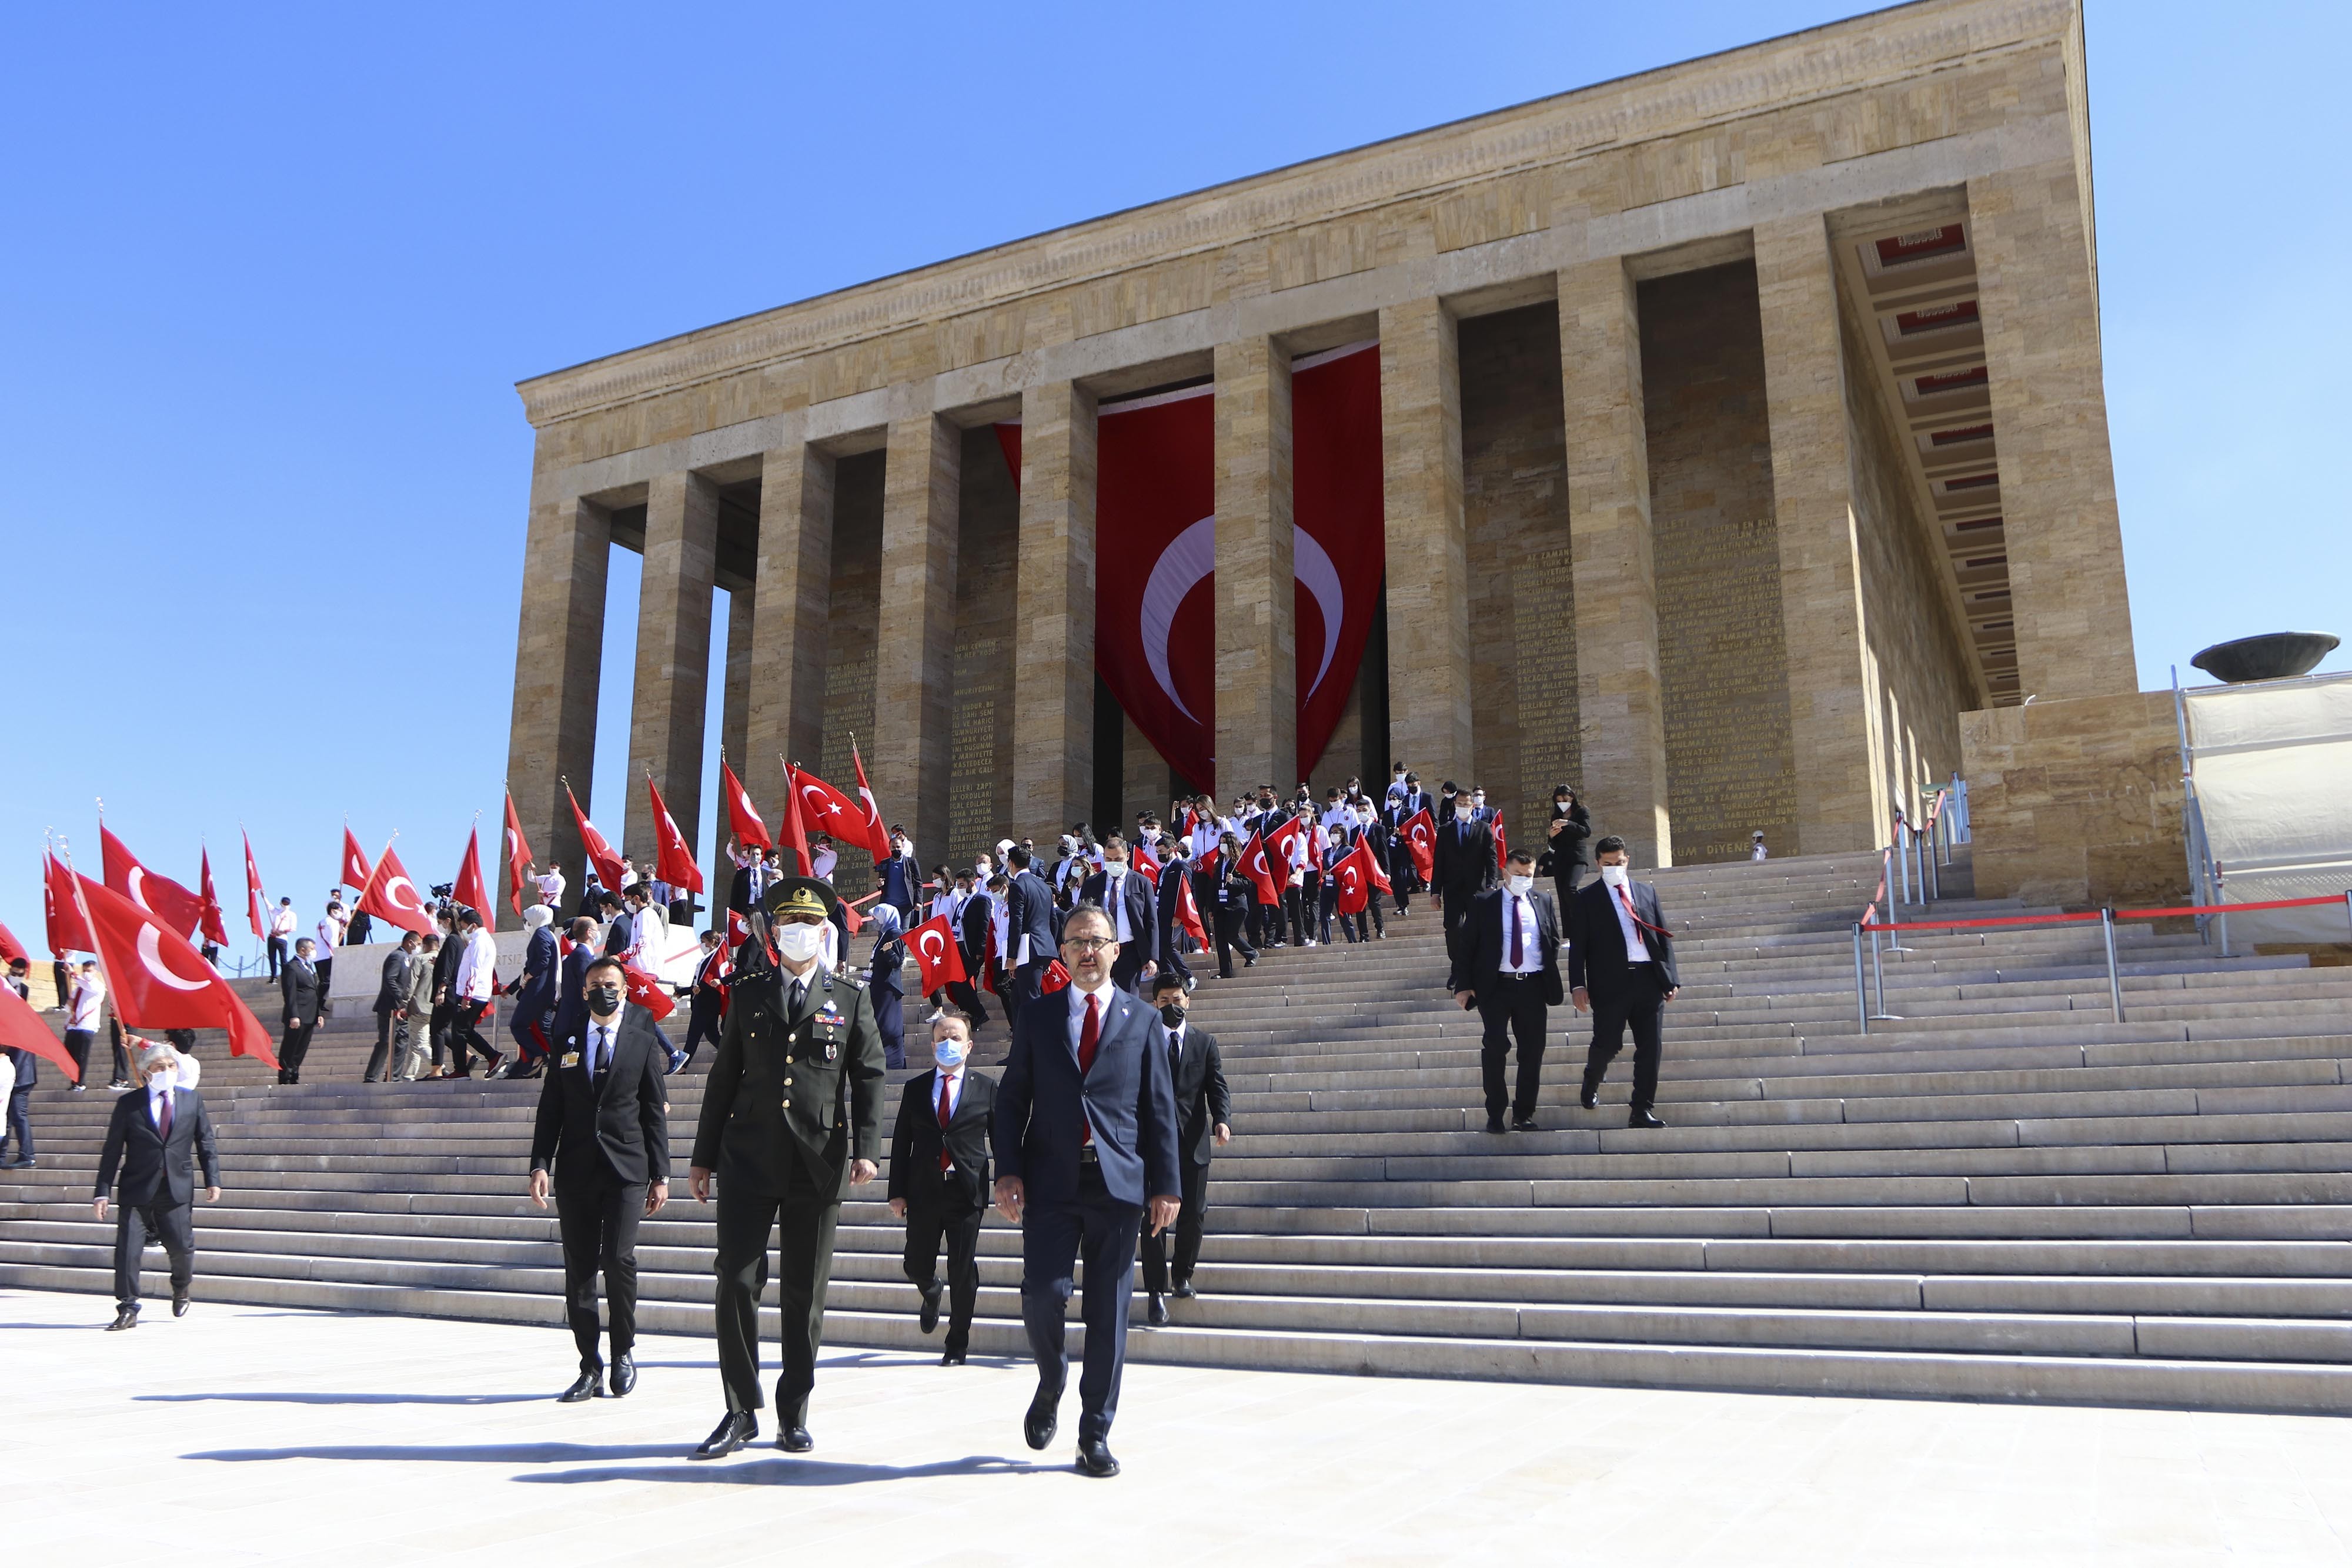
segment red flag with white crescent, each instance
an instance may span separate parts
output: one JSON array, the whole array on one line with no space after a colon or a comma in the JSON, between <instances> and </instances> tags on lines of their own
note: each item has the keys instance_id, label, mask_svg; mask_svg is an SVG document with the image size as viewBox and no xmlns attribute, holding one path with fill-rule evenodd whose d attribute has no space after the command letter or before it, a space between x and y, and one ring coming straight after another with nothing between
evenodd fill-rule
<instances>
[{"instance_id":1,"label":"red flag with white crescent","mask_svg":"<svg viewBox=\"0 0 2352 1568\"><path fill-rule=\"evenodd\" d=\"M200 851L200 891L201 909L199 925L203 935L214 944L226 945L226 941L222 908L219 902L209 864L208 846Z\"/></svg>"},{"instance_id":2,"label":"red flag with white crescent","mask_svg":"<svg viewBox=\"0 0 2352 1568\"><path fill-rule=\"evenodd\" d=\"M53 956L61 957L68 952L96 952L95 939L74 893L73 873L52 854L45 855L44 891L47 936Z\"/></svg>"},{"instance_id":3,"label":"red flag with white crescent","mask_svg":"<svg viewBox=\"0 0 2352 1568\"><path fill-rule=\"evenodd\" d=\"M29 956L23 946L4 925L0 925L0 963L13 963L21 959L29 961Z\"/></svg>"},{"instance_id":4,"label":"red flag with white crescent","mask_svg":"<svg viewBox=\"0 0 2352 1568\"><path fill-rule=\"evenodd\" d=\"M1334 869L1339 878L1336 907L1339 913L1352 915L1362 912L1368 904L1370 891L1391 892L1390 880L1381 870L1367 841L1360 840L1354 849L1339 862Z\"/></svg>"},{"instance_id":5,"label":"red flag with white crescent","mask_svg":"<svg viewBox=\"0 0 2352 1568\"><path fill-rule=\"evenodd\" d=\"M242 833L248 907L248 919L253 934L258 939L267 937L268 930L263 913L266 903L262 881L250 844L249 834Z\"/></svg>"},{"instance_id":6,"label":"red flag with white crescent","mask_svg":"<svg viewBox=\"0 0 2352 1568\"><path fill-rule=\"evenodd\" d=\"M1434 826L1429 810L1425 806L1405 821L1398 830L1412 859L1417 875L1426 883L1433 873Z\"/></svg>"},{"instance_id":7,"label":"red flag with white crescent","mask_svg":"<svg viewBox=\"0 0 2352 1568\"><path fill-rule=\"evenodd\" d=\"M999 967L999 955L996 932L996 923L992 911L992 917L984 923L984 941L982 973L979 984L992 995L999 995L996 978L996 973Z\"/></svg>"},{"instance_id":8,"label":"red flag with white crescent","mask_svg":"<svg viewBox=\"0 0 2352 1568\"><path fill-rule=\"evenodd\" d=\"M86 876L76 876L74 891L88 919L118 1016L127 1027L152 1030L220 1028L227 1032L233 1055L251 1055L274 1069L278 1065L267 1030L220 975L205 963L189 944L150 912Z\"/></svg>"},{"instance_id":9,"label":"red flag with white crescent","mask_svg":"<svg viewBox=\"0 0 2352 1568\"><path fill-rule=\"evenodd\" d=\"M1502 810L1496 809L1493 823L1496 850L1496 863L1498 873L1505 868L1507 845Z\"/></svg>"},{"instance_id":10,"label":"red flag with white crescent","mask_svg":"<svg viewBox=\"0 0 2352 1568\"><path fill-rule=\"evenodd\" d=\"M628 1000L645 1009L656 1022L676 1010L676 1000L654 975L633 964L624 964L623 970Z\"/></svg>"},{"instance_id":11,"label":"red flag with white crescent","mask_svg":"<svg viewBox=\"0 0 2352 1568\"><path fill-rule=\"evenodd\" d=\"M698 894L704 890L704 878L682 833L649 774L646 782L656 834L656 877L676 888L683 888Z\"/></svg>"},{"instance_id":12,"label":"red flag with white crescent","mask_svg":"<svg viewBox=\"0 0 2352 1568\"><path fill-rule=\"evenodd\" d=\"M482 914L487 924L494 924L488 892L483 873L478 850L478 826L471 831L463 860L452 885L452 896L457 903Z\"/></svg>"},{"instance_id":13,"label":"red flag with white crescent","mask_svg":"<svg viewBox=\"0 0 2352 1568\"><path fill-rule=\"evenodd\" d=\"M1071 977L1066 967L1056 958L1050 961L1045 973L1040 981L1041 994L1050 994L1066 988L1070 983Z\"/></svg>"},{"instance_id":14,"label":"red flag with white crescent","mask_svg":"<svg viewBox=\"0 0 2352 1568\"><path fill-rule=\"evenodd\" d=\"M721 785L729 813L730 831L738 843L747 848L769 849L772 847L772 839L740 779L721 758Z\"/></svg>"},{"instance_id":15,"label":"red flag with white crescent","mask_svg":"<svg viewBox=\"0 0 2352 1568\"><path fill-rule=\"evenodd\" d=\"M184 937L197 929L202 915L202 901L198 896L173 880L145 869L117 836L101 824L100 836L105 885L155 915L172 929Z\"/></svg>"},{"instance_id":16,"label":"red flag with white crescent","mask_svg":"<svg viewBox=\"0 0 2352 1568\"><path fill-rule=\"evenodd\" d=\"M860 913L860 906L879 897L880 889L857 900L842 900L842 906L845 923L848 935L855 936L861 933L867 919Z\"/></svg>"},{"instance_id":17,"label":"red flag with white crescent","mask_svg":"<svg viewBox=\"0 0 2352 1568\"><path fill-rule=\"evenodd\" d=\"M788 874L807 875L813 863L809 851L807 828L803 821L800 794L795 785L794 770L787 764L785 768L787 788L780 825L777 847L779 853L788 849L797 857Z\"/></svg>"},{"instance_id":18,"label":"red flag with white crescent","mask_svg":"<svg viewBox=\"0 0 2352 1568\"><path fill-rule=\"evenodd\" d=\"M1254 832L1239 852L1238 868L1255 886L1258 904L1271 905L1280 904L1281 880L1277 880L1260 834ZM1282 880L1286 880L1286 869Z\"/></svg>"},{"instance_id":19,"label":"red flag with white crescent","mask_svg":"<svg viewBox=\"0 0 2352 1568\"><path fill-rule=\"evenodd\" d=\"M856 774L859 797L866 822L866 847L877 863L890 858L891 848L888 832L863 767L862 758L853 738L852 746L853 762Z\"/></svg>"},{"instance_id":20,"label":"red flag with white crescent","mask_svg":"<svg viewBox=\"0 0 2352 1568\"><path fill-rule=\"evenodd\" d=\"M795 769L791 772L791 784L804 831L830 834L837 842L871 847L865 810L810 771ZM887 859L887 841L876 859Z\"/></svg>"},{"instance_id":21,"label":"red flag with white crescent","mask_svg":"<svg viewBox=\"0 0 2352 1568\"><path fill-rule=\"evenodd\" d=\"M604 889L616 894L621 891L623 883L622 862L602 833L593 827L579 806L576 797L567 784L566 790L584 851Z\"/></svg>"},{"instance_id":22,"label":"red flag with white crescent","mask_svg":"<svg viewBox=\"0 0 2352 1568\"><path fill-rule=\"evenodd\" d=\"M523 909L522 889L527 883L529 868L533 858L517 813L509 789L505 797L504 844L510 908L519 916Z\"/></svg>"},{"instance_id":23,"label":"red flag with white crescent","mask_svg":"<svg viewBox=\"0 0 2352 1568\"><path fill-rule=\"evenodd\" d=\"M436 928L427 906L389 841L356 901L358 910L403 929L421 935L431 935Z\"/></svg>"},{"instance_id":24,"label":"red flag with white crescent","mask_svg":"<svg viewBox=\"0 0 2352 1568\"><path fill-rule=\"evenodd\" d=\"M29 1003L17 996L14 988L0 985L0 1046L18 1049L47 1060L64 1071L69 1082L79 1082L79 1073L69 1052ZM24 956L20 947L9 956Z\"/></svg>"},{"instance_id":25,"label":"red flag with white crescent","mask_svg":"<svg viewBox=\"0 0 2352 1568\"><path fill-rule=\"evenodd\" d=\"M347 823L343 834L342 862L340 875L341 884L357 889L365 889L372 878L372 867Z\"/></svg>"},{"instance_id":26,"label":"red flag with white crescent","mask_svg":"<svg viewBox=\"0 0 2352 1568\"><path fill-rule=\"evenodd\" d=\"M1150 851L1139 841L1133 848L1132 857L1136 870L1151 877L1155 885L1163 869L1161 863Z\"/></svg>"},{"instance_id":27,"label":"red flag with white crescent","mask_svg":"<svg viewBox=\"0 0 2352 1568\"><path fill-rule=\"evenodd\" d=\"M1273 861L1283 868L1282 874L1286 880L1289 869L1295 862L1295 845L1309 832L1308 822L1294 814L1275 829L1266 843Z\"/></svg>"},{"instance_id":28,"label":"red flag with white crescent","mask_svg":"<svg viewBox=\"0 0 2352 1568\"><path fill-rule=\"evenodd\" d=\"M1179 874L1175 895L1174 921L1202 948L1209 946L1209 940L1199 907L1191 874Z\"/></svg>"},{"instance_id":29,"label":"red flag with white crescent","mask_svg":"<svg viewBox=\"0 0 2352 1568\"><path fill-rule=\"evenodd\" d=\"M922 922L906 934L906 946L920 967L922 992L925 996L934 995L949 983L969 979L961 956L961 945L945 914Z\"/></svg>"}]
</instances>

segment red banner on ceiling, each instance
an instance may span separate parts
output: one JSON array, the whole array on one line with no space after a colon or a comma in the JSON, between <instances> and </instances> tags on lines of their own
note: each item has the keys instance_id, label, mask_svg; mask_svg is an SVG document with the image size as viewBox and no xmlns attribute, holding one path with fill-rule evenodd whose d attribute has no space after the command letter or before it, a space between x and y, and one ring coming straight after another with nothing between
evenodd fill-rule
<instances>
[{"instance_id":1,"label":"red banner on ceiling","mask_svg":"<svg viewBox=\"0 0 2352 1568\"><path fill-rule=\"evenodd\" d=\"M1202 386L1109 405L1101 410L1097 438L1096 666L1121 706L1168 762L1198 786L1215 790L1214 473L1213 388ZM1293 365L1293 481L1297 742L1302 777L1318 761L1336 729L1358 674L1385 570L1378 345L1364 344L1300 360ZM1018 482L1021 428L1001 424L998 435Z\"/></svg>"}]
</instances>

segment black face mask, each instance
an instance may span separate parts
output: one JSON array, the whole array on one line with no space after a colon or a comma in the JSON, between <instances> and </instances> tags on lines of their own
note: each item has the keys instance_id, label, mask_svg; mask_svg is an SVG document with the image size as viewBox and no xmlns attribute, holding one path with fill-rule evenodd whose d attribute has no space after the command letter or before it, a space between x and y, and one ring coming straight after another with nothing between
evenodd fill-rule
<instances>
[{"instance_id":1,"label":"black face mask","mask_svg":"<svg viewBox=\"0 0 2352 1568\"><path fill-rule=\"evenodd\" d=\"M592 1012L601 1017L608 1017L620 1011L624 994L620 988L612 986L601 986L589 990L588 998Z\"/></svg>"},{"instance_id":2,"label":"black face mask","mask_svg":"<svg viewBox=\"0 0 2352 1568\"><path fill-rule=\"evenodd\" d=\"M1163 1023L1171 1030L1181 1027L1183 1023L1186 1016L1186 1011L1182 1007L1171 1002L1161 1006L1159 1010Z\"/></svg>"}]
</instances>

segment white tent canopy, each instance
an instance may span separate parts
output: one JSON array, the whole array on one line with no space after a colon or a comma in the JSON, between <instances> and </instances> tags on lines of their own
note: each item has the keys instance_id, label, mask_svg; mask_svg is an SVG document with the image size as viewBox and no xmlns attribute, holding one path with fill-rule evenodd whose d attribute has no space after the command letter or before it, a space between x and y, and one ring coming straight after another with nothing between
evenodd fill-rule
<instances>
[{"instance_id":1,"label":"white tent canopy","mask_svg":"<svg viewBox=\"0 0 2352 1568\"><path fill-rule=\"evenodd\" d=\"M2201 896L2226 904L2344 894L2352 884L2352 674L2191 689L2182 693L2191 805L2191 857L2206 863ZM2315 943L2352 940L2346 909L2319 906L2230 916L2230 942Z\"/></svg>"}]
</instances>

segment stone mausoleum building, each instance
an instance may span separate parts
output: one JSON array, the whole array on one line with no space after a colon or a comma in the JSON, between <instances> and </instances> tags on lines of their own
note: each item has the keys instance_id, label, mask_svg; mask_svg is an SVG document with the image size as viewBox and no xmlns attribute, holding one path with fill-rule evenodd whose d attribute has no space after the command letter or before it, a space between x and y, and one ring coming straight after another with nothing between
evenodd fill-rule
<instances>
[{"instance_id":1,"label":"stone mausoleum building","mask_svg":"<svg viewBox=\"0 0 2352 1568\"><path fill-rule=\"evenodd\" d=\"M649 768L689 836L716 800L703 765L709 683L723 680L724 743L763 802L777 796L780 752L845 782L854 731L885 809L911 826L924 860L967 856L1006 827L1038 836L1167 804L1174 771L1096 678L1097 421L1121 399L1205 384L1213 399L1215 761L1220 799L1255 782L1386 781L1391 757L1486 789L1532 836L1558 780L1572 780L1643 864L1737 858L1761 827L1778 853L1865 849L1962 761L1964 724L2017 723L1988 709L2133 694L2136 681L2103 389L2083 24L2078 0L1928 0L1419 132L982 251L529 380L519 389L537 434L509 775L533 846L579 862L562 776L588 800L610 552L643 552L629 778ZM1294 716L1292 368L1310 355L1376 339L1384 588L1339 727L1302 773ZM649 845L648 807L631 789L625 841ZM716 589L732 596L724 653L710 646ZM996 427L1019 422L1018 474Z\"/></svg>"}]
</instances>

